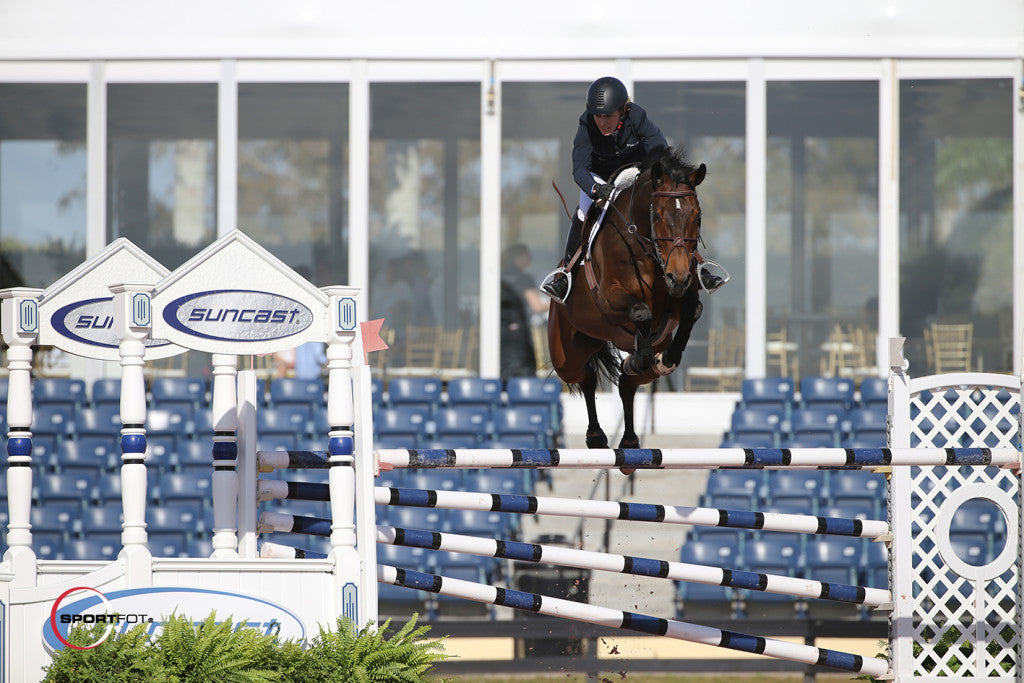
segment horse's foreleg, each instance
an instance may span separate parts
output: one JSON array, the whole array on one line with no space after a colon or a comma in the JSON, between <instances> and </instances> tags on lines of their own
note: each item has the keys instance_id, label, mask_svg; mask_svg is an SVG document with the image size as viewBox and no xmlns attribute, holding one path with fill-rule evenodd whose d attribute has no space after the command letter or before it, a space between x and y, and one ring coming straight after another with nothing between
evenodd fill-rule
<instances>
[{"instance_id":1,"label":"horse's foreleg","mask_svg":"<svg viewBox=\"0 0 1024 683\"><path fill-rule=\"evenodd\" d=\"M598 420L595 397L598 380L597 373L589 363L585 367L584 379L580 384L580 389L584 397L588 419L588 425L586 435L586 444L588 448L608 448L607 437L600 426Z\"/></svg>"},{"instance_id":2,"label":"horse's foreleg","mask_svg":"<svg viewBox=\"0 0 1024 683\"><path fill-rule=\"evenodd\" d=\"M702 314L703 307L696 292L684 299L681 306L679 325L675 334L669 345L663 353L661 363L667 368L675 369L680 363L682 354L686 347L690 338L693 327Z\"/></svg>"},{"instance_id":3,"label":"horse's foreleg","mask_svg":"<svg viewBox=\"0 0 1024 683\"><path fill-rule=\"evenodd\" d=\"M623 433L619 445L619 449L634 449L640 447L640 440L635 431L634 418L634 403L635 395L639 386L635 377L624 375L619 380L618 391L622 406L623 414ZM636 468L620 468L623 474L629 475L634 472Z\"/></svg>"},{"instance_id":4,"label":"horse's foreleg","mask_svg":"<svg viewBox=\"0 0 1024 683\"><path fill-rule=\"evenodd\" d=\"M637 375L643 373L653 365L655 360L651 340L651 322L652 316L650 308L642 302L637 302L629 308L629 318L634 326L634 352L623 361L622 370L625 375Z\"/></svg>"}]
</instances>

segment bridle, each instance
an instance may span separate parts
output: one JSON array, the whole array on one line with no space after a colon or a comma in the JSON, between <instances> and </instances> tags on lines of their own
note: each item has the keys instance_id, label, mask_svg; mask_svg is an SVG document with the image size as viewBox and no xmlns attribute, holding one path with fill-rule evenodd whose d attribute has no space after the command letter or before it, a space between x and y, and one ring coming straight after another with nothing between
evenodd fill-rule
<instances>
[{"instance_id":1,"label":"bridle","mask_svg":"<svg viewBox=\"0 0 1024 683\"><path fill-rule=\"evenodd\" d=\"M652 191L650 195L649 213L649 236L640 234L636 225L630 218L626 230L630 234L644 245L644 253L655 261L661 269L663 275L666 274L666 257L662 257L662 252L658 245L659 242L672 242L668 255L669 259L676 248L685 248L686 243L693 243L692 254L698 263L704 261L696 248L701 241L698 226L698 233L696 237L657 237L655 230L655 215L654 199L660 197L678 199L688 197L695 197L697 193L693 187L686 190L668 191ZM632 214L632 201L629 202L630 214Z\"/></svg>"}]
</instances>

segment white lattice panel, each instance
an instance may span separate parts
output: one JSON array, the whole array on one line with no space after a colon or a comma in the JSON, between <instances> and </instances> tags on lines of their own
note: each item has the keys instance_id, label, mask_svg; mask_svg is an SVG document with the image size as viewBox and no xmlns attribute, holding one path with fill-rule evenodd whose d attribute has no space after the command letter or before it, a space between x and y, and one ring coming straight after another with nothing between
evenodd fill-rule
<instances>
[{"instance_id":1,"label":"white lattice panel","mask_svg":"<svg viewBox=\"0 0 1024 683\"><path fill-rule=\"evenodd\" d=\"M1021 634L1018 592L1020 574L1019 523L1020 488L1018 474L994 467L915 467L911 469L911 531L914 574L913 587L913 677L951 680L984 678L1019 679ZM957 387L919 391L911 395L910 438L912 446L933 447L1020 447L1020 393L1000 387ZM950 517L966 500L985 498L1006 517L1006 532L994 540L992 560L960 556L950 543Z\"/></svg>"}]
</instances>

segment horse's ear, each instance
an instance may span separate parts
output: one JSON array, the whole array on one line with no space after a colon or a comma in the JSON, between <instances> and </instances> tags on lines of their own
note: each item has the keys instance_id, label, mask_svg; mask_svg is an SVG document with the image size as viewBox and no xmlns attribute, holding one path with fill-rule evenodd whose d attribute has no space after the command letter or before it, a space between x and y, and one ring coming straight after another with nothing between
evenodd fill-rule
<instances>
[{"instance_id":1,"label":"horse's ear","mask_svg":"<svg viewBox=\"0 0 1024 683\"><path fill-rule=\"evenodd\" d=\"M689 184L693 187L695 187L703 181L705 177L707 169L705 164L701 163L699 167L689 176Z\"/></svg>"}]
</instances>

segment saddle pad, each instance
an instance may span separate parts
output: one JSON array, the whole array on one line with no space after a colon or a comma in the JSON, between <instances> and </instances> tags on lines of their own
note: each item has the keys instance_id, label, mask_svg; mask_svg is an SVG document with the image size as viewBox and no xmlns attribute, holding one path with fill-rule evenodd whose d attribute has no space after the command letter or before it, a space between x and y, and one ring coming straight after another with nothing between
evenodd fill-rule
<instances>
[{"instance_id":1,"label":"saddle pad","mask_svg":"<svg viewBox=\"0 0 1024 683\"><path fill-rule=\"evenodd\" d=\"M597 218L588 240L585 258L588 260L591 258L591 250L595 239L602 225L608 209L621 192L629 188L633 185L640 174L640 170L638 165L628 166L618 171L611 181L613 188L613 193L608 203L606 204Z\"/></svg>"}]
</instances>

